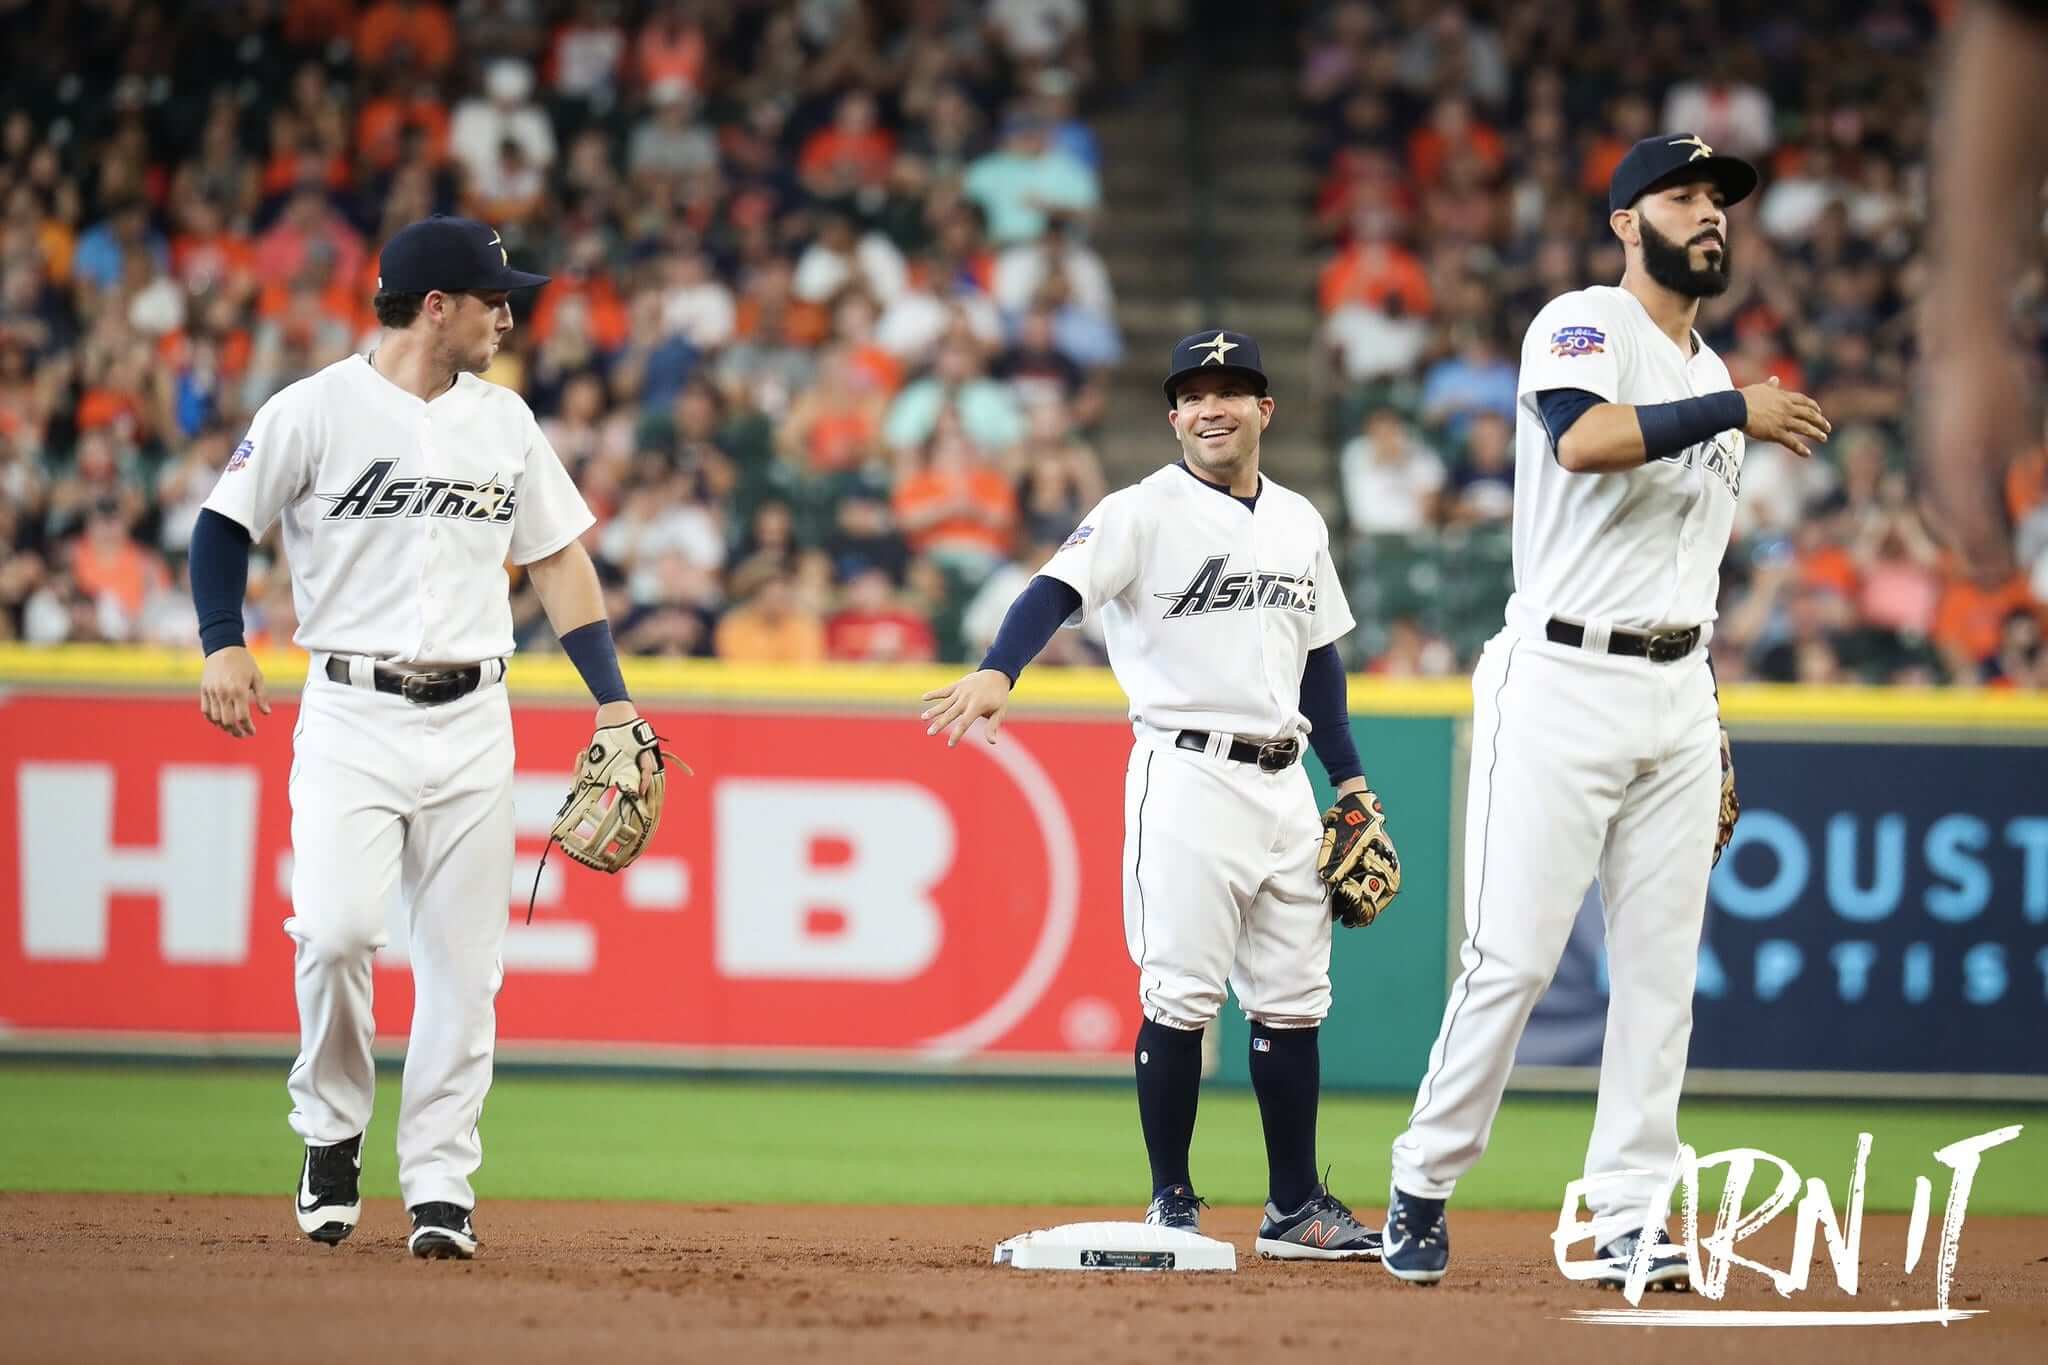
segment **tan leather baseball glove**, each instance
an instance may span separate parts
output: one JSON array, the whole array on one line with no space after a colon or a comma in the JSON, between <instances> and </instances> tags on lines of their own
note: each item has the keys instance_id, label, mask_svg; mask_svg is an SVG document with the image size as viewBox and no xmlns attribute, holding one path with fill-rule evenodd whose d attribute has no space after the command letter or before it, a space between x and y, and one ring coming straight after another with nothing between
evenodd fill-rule
<instances>
[{"instance_id":1,"label":"tan leather baseball glove","mask_svg":"<svg viewBox=\"0 0 2048 1365\"><path fill-rule=\"evenodd\" d=\"M1730 736L1723 726L1720 735L1721 791L1716 842L1714 847L1713 864L1717 865L1730 840L1741 810L1741 805L1736 790Z\"/></svg>"},{"instance_id":2,"label":"tan leather baseball glove","mask_svg":"<svg viewBox=\"0 0 2048 1365\"><path fill-rule=\"evenodd\" d=\"M597 729L579 759L573 783L550 833L570 858L605 873L616 873L631 864L646 848L658 826L664 802L667 766L671 761L687 775L691 771L679 758L662 750L652 726L644 718ZM641 755L653 754L652 771L642 770Z\"/></svg>"},{"instance_id":3,"label":"tan leather baseball glove","mask_svg":"<svg viewBox=\"0 0 2048 1365\"><path fill-rule=\"evenodd\" d=\"M1368 927L1399 892L1401 880L1399 860L1385 827L1385 813L1379 797L1369 790L1341 795L1323 815L1324 830L1318 857L1318 874L1330 889L1333 916L1346 927Z\"/></svg>"}]
</instances>

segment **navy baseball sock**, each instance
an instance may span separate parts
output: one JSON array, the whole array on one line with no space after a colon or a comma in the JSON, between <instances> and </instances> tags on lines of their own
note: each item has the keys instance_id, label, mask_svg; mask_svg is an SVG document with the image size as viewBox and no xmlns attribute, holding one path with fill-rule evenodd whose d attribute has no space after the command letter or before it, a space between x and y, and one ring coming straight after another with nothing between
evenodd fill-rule
<instances>
[{"instance_id":1,"label":"navy baseball sock","mask_svg":"<svg viewBox=\"0 0 2048 1365\"><path fill-rule=\"evenodd\" d=\"M1253 1020L1251 1025L1250 1074L1261 1115L1269 1163L1269 1194L1274 1205L1284 1212L1300 1207L1317 1188L1316 1133L1320 1078L1318 1028L1273 1028Z\"/></svg>"},{"instance_id":2,"label":"navy baseball sock","mask_svg":"<svg viewBox=\"0 0 2048 1365\"><path fill-rule=\"evenodd\" d=\"M1134 1057L1140 1120L1151 1168L1153 1193L1178 1185L1193 1189L1189 1171L1189 1155L1196 1118L1200 1087L1202 1032L1178 1029L1149 1020L1143 1021L1135 1044Z\"/></svg>"}]
</instances>

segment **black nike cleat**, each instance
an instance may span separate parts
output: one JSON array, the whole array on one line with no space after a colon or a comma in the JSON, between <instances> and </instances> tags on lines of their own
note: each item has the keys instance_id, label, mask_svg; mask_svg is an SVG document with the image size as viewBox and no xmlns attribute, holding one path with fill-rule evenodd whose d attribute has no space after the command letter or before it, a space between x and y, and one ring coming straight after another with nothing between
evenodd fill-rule
<instances>
[{"instance_id":1,"label":"black nike cleat","mask_svg":"<svg viewBox=\"0 0 2048 1365\"><path fill-rule=\"evenodd\" d=\"M338 1144L306 1147L301 1180L295 1199L295 1214L302 1231L311 1239L332 1247L347 1239L359 1221L361 1206L359 1183L361 1134Z\"/></svg>"}]
</instances>

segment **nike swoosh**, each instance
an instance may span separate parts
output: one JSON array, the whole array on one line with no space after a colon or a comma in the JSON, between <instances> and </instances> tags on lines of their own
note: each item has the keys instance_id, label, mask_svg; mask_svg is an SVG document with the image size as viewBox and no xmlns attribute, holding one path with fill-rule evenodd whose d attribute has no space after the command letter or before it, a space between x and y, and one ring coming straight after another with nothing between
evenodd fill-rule
<instances>
[{"instance_id":1,"label":"nike swoosh","mask_svg":"<svg viewBox=\"0 0 2048 1365\"><path fill-rule=\"evenodd\" d=\"M1390 1257L1396 1254L1406 1246L1408 1238L1389 1239L1383 1242L1383 1253Z\"/></svg>"},{"instance_id":2,"label":"nike swoosh","mask_svg":"<svg viewBox=\"0 0 2048 1365\"><path fill-rule=\"evenodd\" d=\"M302 1213L311 1214L322 1206L322 1202L311 1193L308 1181L310 1170L310 1155L302 1162L302 1175L299 1196L299 1209ZM358 1172L360 1169L360 1158L355 1162Z\"/></svg>"}]
</instances>

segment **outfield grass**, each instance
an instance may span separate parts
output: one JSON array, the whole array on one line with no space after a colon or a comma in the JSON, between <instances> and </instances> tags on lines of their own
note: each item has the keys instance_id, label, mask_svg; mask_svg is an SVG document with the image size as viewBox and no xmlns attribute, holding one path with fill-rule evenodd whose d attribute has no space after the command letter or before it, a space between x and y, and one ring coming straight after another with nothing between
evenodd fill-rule
<instances>
[{"instance_id":1,"label":"outfield grass","mask_svg":"<svg viewBox=\"0 0 2048 1365\"><path fill-rule=\"evenodd\" d=\"M1148 1183L1132 1095L1120 1085L963 1082L872 1083L570 1076L517 1073L500 1076L485 1111L480 1196L718 1202L1142 1204ZM293 1186L299 1159L280 1067L0 1065L0 1189L277 1194ZM1970 1204L1971 1212L2048 1214L2047 1107L1702 1101L1686 1106L1680 1131L1701 1151L1750 1146L1776 1153L1844 1199L1858 1131L1874 1133L1866 1206L1871 1212L1908 1210L1916 1173L1934 1180L1936 1218L1949 1181L1931 1154L1939 1146L2013 1122L2028 1125L2018 1140L1985 1155ZM1459 1187L1465 1207L1557 1208L1565 1181L1579 1174L1592 1110L1590 1099L1511 1099L1495 1126L1488 1155ZM1325 1097L1321 1122L1322 1158L1332 1166L1331 1187L1364 1207L1382 1202L1389 1142L1406 1121L1409 1097ZM1199 1189L1215 1203L1253 1203L1264 1199L1264 1150L1250 1092L1213 1088L1204 1098L1192 1165ZM364 1166L368 1194L395 1195L393 1137L398 1077L384 1074Z\"/></svg>"}]
</instances>

